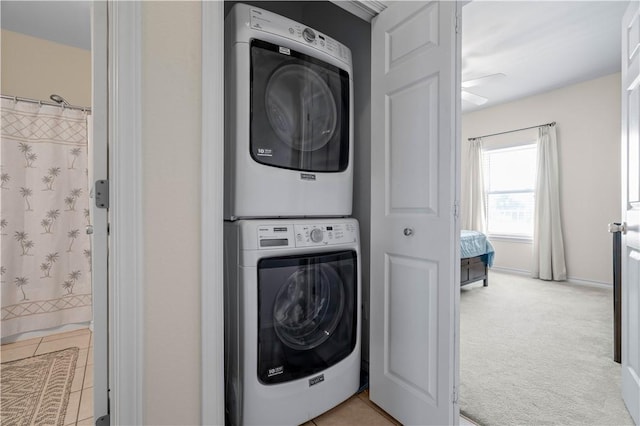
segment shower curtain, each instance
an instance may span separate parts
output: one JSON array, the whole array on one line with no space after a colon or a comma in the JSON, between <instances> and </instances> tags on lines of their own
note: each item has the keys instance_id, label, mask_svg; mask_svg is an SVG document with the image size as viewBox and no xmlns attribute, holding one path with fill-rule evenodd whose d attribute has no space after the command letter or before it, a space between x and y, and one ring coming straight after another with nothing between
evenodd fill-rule
<instances>
[{"instance_id":1,"label":"shower curtain","mask_svg":"<svg viewBox=\"0 0 640 426\"><path fill-rule=\"evenodd\" d=\"M90 240L84 229L90 222L87 169L87 118L85 112L57 107L2 99L1 109L0 172L1 189L0 198L1 252L0 258L1 288L1 337L5 337L24 332L46 329L71 323L87 322L92 319L91 262Z\"/></svg>"}]
</instances>

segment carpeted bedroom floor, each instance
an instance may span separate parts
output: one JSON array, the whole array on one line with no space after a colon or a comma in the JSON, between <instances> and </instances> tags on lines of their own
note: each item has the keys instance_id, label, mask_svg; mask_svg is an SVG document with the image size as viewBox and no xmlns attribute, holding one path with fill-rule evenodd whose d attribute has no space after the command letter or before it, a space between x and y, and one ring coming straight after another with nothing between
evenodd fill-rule
<instances>
[{"instance_id":1,"label":"carpeted bedroom floor","mask_svg":"<svg viewBox=\"0 0 640 426\"><path fill-rule=\"evenodd\" d=\"M612 290L536 280L521 276L490 271L489 286L483 288L481 282L462 288L460 302L461 347L460 352L460 403L461 413L481 425L634 425L625 407L620 392L620 365L612 361L613 351Z\"/></svg>"}]
</instances>

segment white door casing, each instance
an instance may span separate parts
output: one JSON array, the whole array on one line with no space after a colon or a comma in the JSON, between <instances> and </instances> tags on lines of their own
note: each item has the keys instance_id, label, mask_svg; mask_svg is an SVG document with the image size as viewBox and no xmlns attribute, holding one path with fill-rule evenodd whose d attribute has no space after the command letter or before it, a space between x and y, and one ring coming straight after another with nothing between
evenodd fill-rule
<instances>
[{"instance_id":1,"label":"white door casing","mask_svg":"<svg viewBox=\"0 0 640 426\"><path fill-rule=\"evenodd\" d=\"M96 420L108 414L108 272L107 260L108 256L107 209L96 207L95 190L91 190L90 200L90 215L93 232L91 236L91 249L93 305L93 361L94 365L93 374L94 378L93 395L94 419ZM105 1L95 1L92 6L91 26L92 32L92 130L93 135L89 149L89 183L92 188L96 180L107 179L107 43L107 5Z\"/></svg>"},{"instance_id":2,"label":"white door casing","mask_svg":"<svg viewBox=\"0 0 640 426\"><path fill-rule=\"evenodd\" d=\"M108 141L110 192L109 218L110 222L109 243L109 353L110 413L111 425L144 425L143 411L144 351L144 299L143 295L144 275L143 227L142 160L141 105L142 39L142 2L108 0Z\"/></svg>"},{"instance_id":3,"label":"white door casing","mask_svg":"<svg viewBox=\"0 0 640 426\"><path fill-rule=\"evenodd\" d=\"M371 288L370 399L404 424L455 424L458 420L458 407L454 397L456 376L455 314L457 263L458 225L454 215L457 193L457 111L459 104L459 81L458 38L455 31L457 3L433 2L394 2L372 21L372 107Z\"/></svg>"},{"instance_id":4,"label":"white door casing","mask_svg":"<svg viewBox=\"0 0 640 426\"><path fill-rule=\"evenodd\" d=\"M622 165L622 219L627 225L627 232L622 234L622 393L623 399L635 423L640 424L640 2L631 1L622 20L622 133L621 141Z\"/></svg>"}]
</instances>

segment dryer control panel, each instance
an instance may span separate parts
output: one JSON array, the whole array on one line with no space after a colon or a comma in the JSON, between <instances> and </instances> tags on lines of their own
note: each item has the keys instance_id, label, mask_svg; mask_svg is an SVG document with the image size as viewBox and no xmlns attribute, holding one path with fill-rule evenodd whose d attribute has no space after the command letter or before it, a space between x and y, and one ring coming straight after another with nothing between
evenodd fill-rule
<instances>
[{"instance_id":1,"label":"dryer control panel","mask_svg":"<svg viewBox=\"0 0 640 426\"><path fill-rule=\"evenodd\" d=\"M250 17L250 25L252 29L266 32L297 41L306 45L308 45L350 64L351 62L351 51L346 46L334 39L326 35L287 18L265 10L256 8L251 8Z\"/></svg>"},{"instance_id":2,"label":"dryer control panel","mask_svg":"<svg viewBox=\"0 0 640 426\"><path fill-rule=\"evenodd\" d=\"M258 226L258 243L259 249L268 249L292 247L312 247L353 243L357 242L358 234L357 227L352 223L339 223L327 224L316 223L312 224L298 224L264 225Z\"/></svg>"}]
</instances>

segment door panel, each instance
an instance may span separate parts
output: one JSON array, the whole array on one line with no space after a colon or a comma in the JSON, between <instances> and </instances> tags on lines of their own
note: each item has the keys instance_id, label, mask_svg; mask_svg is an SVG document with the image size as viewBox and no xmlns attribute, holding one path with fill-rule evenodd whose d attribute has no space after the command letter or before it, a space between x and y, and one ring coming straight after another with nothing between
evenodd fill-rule
<instances>
[{"instance_id":1,"label":"door panel","mask_svg":"<svg viewBox=\"0 0 640 426\"><path fill-rule=\"evenodd\" d=\"M622 395L626 405L635 423L640 423L640 86L640 3L631 1L622 22L622 144L621 150L623 158L622 179L622 216L627 225L627 232L622 234Z\"/></svg>"},{"instance_id":2,"label":"door panel","mask_svg":"<svg viewBox=\"0 0 640 426\"><path fill-rule=\"evenodd\" d=\"M385 310L386 316L385 345L389 351L386 355L385 375L420 398L433 404L437 403L437 374L436 370L437 350L437 263L408 257L394 256L386 254L386 270L388 274L385 280L386 305ZM408 325L419 327L427 326L425 338L416 340L413 335L412 330ZM419 367L415 370L417 362Z\"/></svg>"},{"instance_id":3,"label":"door panel","mask_svg":"<svg viewBox=\"0 0 640 426\"><path fill-rule=\"evenodd\" d=\"M456 192L456 110L458 102L455 18L457 5L453 2L394 2L372 21L372 127L371 290L370 399L404 424L453 424L457 422L456 406L453 401L455 361L454 316L455 291L460 289L454 283L459 265L456 261L457 224L453 214Z\"/></svg>"},{"instance_id":4,"label":"door panel","mask_svg":"<svg viewBox=\"0 0 640 426\"><path fill-rule=\"evenodd\" d=\"M390 194L388 212L392 214L414 213L432 215L437 213L438 175L437 140L438 136L437 109L438 76L430 76L397 89L386 97L386 116L394 118L388 125L389 136L385 141L389 150L388 163L387 185ZM412 187L414 182L422 182L415 192L405 190ZM423 120L415 122L417 114L424 114Z\"/></svg>"}]
</instances>

